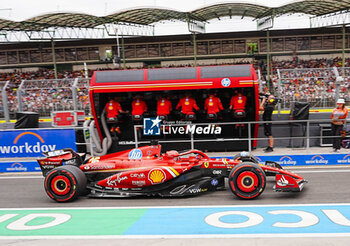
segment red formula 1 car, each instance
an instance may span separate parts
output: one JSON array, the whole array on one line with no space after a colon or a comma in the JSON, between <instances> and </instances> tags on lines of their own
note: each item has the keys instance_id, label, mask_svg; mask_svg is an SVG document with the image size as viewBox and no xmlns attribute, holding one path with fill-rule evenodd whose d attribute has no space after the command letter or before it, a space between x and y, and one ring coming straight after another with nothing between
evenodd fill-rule
<instances>
[{"instance_id":1,"label":"red formula 1 car","mask_svg":"<svg viewBox=\"0 0 350 246\"><path fill-rule=\"evenodd\" d=\"M231 159L224 158L220 159L211 158L199 150L192 150L180 153L176 151L169 151L161 155L161 145L151 145L98 157L92 157L83 162L82 157L70 149L66 149L45 153L46 158L37 160L45 177L44 186L49 197L58 202L66 202L71 201L82 195L87 195L91 197L127 197L140 195L147 196L178 197L192 196L211 191L225 189L225 178L228 178L229 189L238 197L244 199L252 199L257 197L264 191L266 184L266 176L275 176L274 191L301 191L307 181L300 176L284 169L277 163L268 161L264 164L259 164L255 157L249 155L245 151Z\"/></svg>"}]
</instances>

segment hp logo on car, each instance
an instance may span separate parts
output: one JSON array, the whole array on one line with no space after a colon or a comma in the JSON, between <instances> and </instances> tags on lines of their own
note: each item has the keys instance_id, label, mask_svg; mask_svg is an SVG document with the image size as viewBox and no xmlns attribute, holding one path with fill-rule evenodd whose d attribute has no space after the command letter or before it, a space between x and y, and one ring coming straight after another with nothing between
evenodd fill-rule
<instances>
[{"instance_id":1,"label":"hp logo on car","mask_svg":"<svg viewBox=\"0 0 350 246\"><path fill-rule=\"evenodd\" d=\"M130 151L129 154L128 158L134 160L138 159L141 159L142 157L142 151L139 149L134 149Z\"/></svg>"},{"instance_id":2,"label":"hp logo on car","mask_svg":"<svg viewBox=\"0 0 350 246\"><path fill-rule=\"evenodd\" d=\"M211 182L212 187L213 186L217 186L219 182L217 181L219 180L213 179Z\"/></svg>"},{"instance_id":3,"label":"hp logo on car","mask_svg":"<svg viewBox=\"0 0 350 246\"><path fill-rule=\"evenodd\" d=\"M223 78L221 81L222 86L227 87L231 85L231 82L229 78Z\"/></svg>"}]
</instances>

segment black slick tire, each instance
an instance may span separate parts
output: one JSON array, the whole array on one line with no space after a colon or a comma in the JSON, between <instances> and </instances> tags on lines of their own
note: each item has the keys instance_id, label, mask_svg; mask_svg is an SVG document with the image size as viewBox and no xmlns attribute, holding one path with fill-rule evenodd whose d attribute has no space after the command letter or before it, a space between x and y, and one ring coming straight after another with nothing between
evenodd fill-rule
<instances>
[{"instance_id":1,"label":"black slick tire","mask_svg":"<svg viewBox=\"0 0 350 246\"><path fill-rule=\"evenodd\" d=\"M229 187L233 194L242 199L252 199L256 198L261 195L265 188L266 184L266 176L264 172L260 166L254 163L250 162L244 162L235 166L231 171L229 175Z\"/></svg>"},{"instance_id":2,"label":"black slick tire","mask_svg":"<svg viewBox=\"0 0 350 246\"><path fill-rule=\"evenodd\" d=\"M74 200L85 193L87 181L85 174L78 167L71 165L64 165L66 166L61 166L54 169L49 172L45 178L44 185L45 190L49 197L57 202L69 202Z\"/></svg>"}]
</instances>

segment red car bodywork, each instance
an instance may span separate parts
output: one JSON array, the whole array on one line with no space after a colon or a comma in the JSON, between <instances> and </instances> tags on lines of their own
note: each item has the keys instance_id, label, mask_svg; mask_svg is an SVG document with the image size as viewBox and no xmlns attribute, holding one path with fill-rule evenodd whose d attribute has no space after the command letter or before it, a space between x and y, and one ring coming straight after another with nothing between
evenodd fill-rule
<instances>
[{"instance_id":1,"label":"red car bodywork","mask_svg":"<svg viewBox=\"0 0 350 246\"><path fill-rule=\"evenodd\" d=\"M90 157L84 164L79 161L80 156L73 151L55 156L49 156L38 161L43 171L44 176L49 177L59 165L63 171L66 166L75 166L87 179L87 188L92 191L91 196L130 196L143 194L145 195L182 196L199 193L216 189L221 180L220 186L224 186L224 178L228 177L231 190L237 196L245 199L249 199L259 196L265 188L266 182L266 176L276 176L274 190L279 191L301 191L306 181L303 177L281 168L277 163L269 162L262 164L253 163L244 159L244 154L237 159L219 158L211 158L199 150L192 150L180 153L176 151L169 151L161 155L161 145L152 145L124 151L99 157ZM52 186L53 180L49 182L45 181L45 188L52 189L58 196L67 186L60 187ZM51 198L53 193L48 193Z\"/></svg>"}]
</instances>

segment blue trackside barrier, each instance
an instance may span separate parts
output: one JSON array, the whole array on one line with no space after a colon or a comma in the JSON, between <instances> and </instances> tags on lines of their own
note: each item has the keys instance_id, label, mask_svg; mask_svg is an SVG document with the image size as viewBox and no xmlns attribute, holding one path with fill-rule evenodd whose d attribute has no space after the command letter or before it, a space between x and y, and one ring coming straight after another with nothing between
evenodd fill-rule
<instances>
[{"instance_id":1,"label":"blue trackside barrier","mask_svg":"<svg viewBox=\"0 0 350 246\"><path fill-rule=\"evenodd\" d=\"M295 155L273 156L258 156L258 160L262 162L264 162L267 160L274 161L282 165L283 166L311 166L340 165L345 165L343 164L349 165L350 163L350 155L348 154L313 154L311 155Z\"/></svg>"},{"instance_id":2,"label":"blue trackside barrier","mask_svg":"<svg viewBox=\"0 0 350 246\"><path fill-rule=\"evenodd\" d=\"M0 131L0 172L36 172L41 170L35 159L39 157L43 157L42 152L51 151L56 149L71 148L76 151L76 137L74 129L27 129L23 130L10 130Z\"/></svg>"},{"instance_id":3,"label":"blue trackside barrier","mask_svg":"<svg viewBox=\"0 0 350 246\"><path fill-rule=\"evenodd\" d=\"M0 162L0 172L34 172L41 171L41 170L37 162L35 161L14 161L10 162Z\"/></svg>"},{"instance_id":4,"label":"blue trackside barrier","mask_svg":"<svg viewBox=\"0 0 350 246\"><path fill-rule=\"evenodd\" d=\"M314 154L312 155L279 155L259 156L255 156L259 161L263 163L268 160L276 162L283 166L289 167L292 166L316 166L339 165L350 165L350 154ZM36 161L6 161L2 162L0 158L0 172L32 172L41 171L40 167ZM232 159L232 157L213 157L211 158L226 159Z\"/></svg>"},{"instance_id":5,"label":"blue trackside barrier","mask_svg":"<svg viewBox=\"0 0 350 246\"><path fill-rule=\"evenodd\" d=\"M311 155L305 154L298 155L279 155L255 156L259 162L263 163L266 161L273 161L278 163L283 166L315 166L338 165L350 165L350 154L309 154ZM213 157L216 158L225 158L232 159L232 157Z\"/></svg>"},{"instance_id":6,"label":"blue trackside barrier","mask_svg":"<svg viewBox=\"0 0 350 246\"><path fill-rule=\"evenodd\" d=\"M69 148L76 150L76 137L74 129L28 129L24 130L12 130L0 131L0 162L2 158L12 158L35 157L42 157L42 152L51 151L56 149Z\"/></svg>"}]
</instances>

